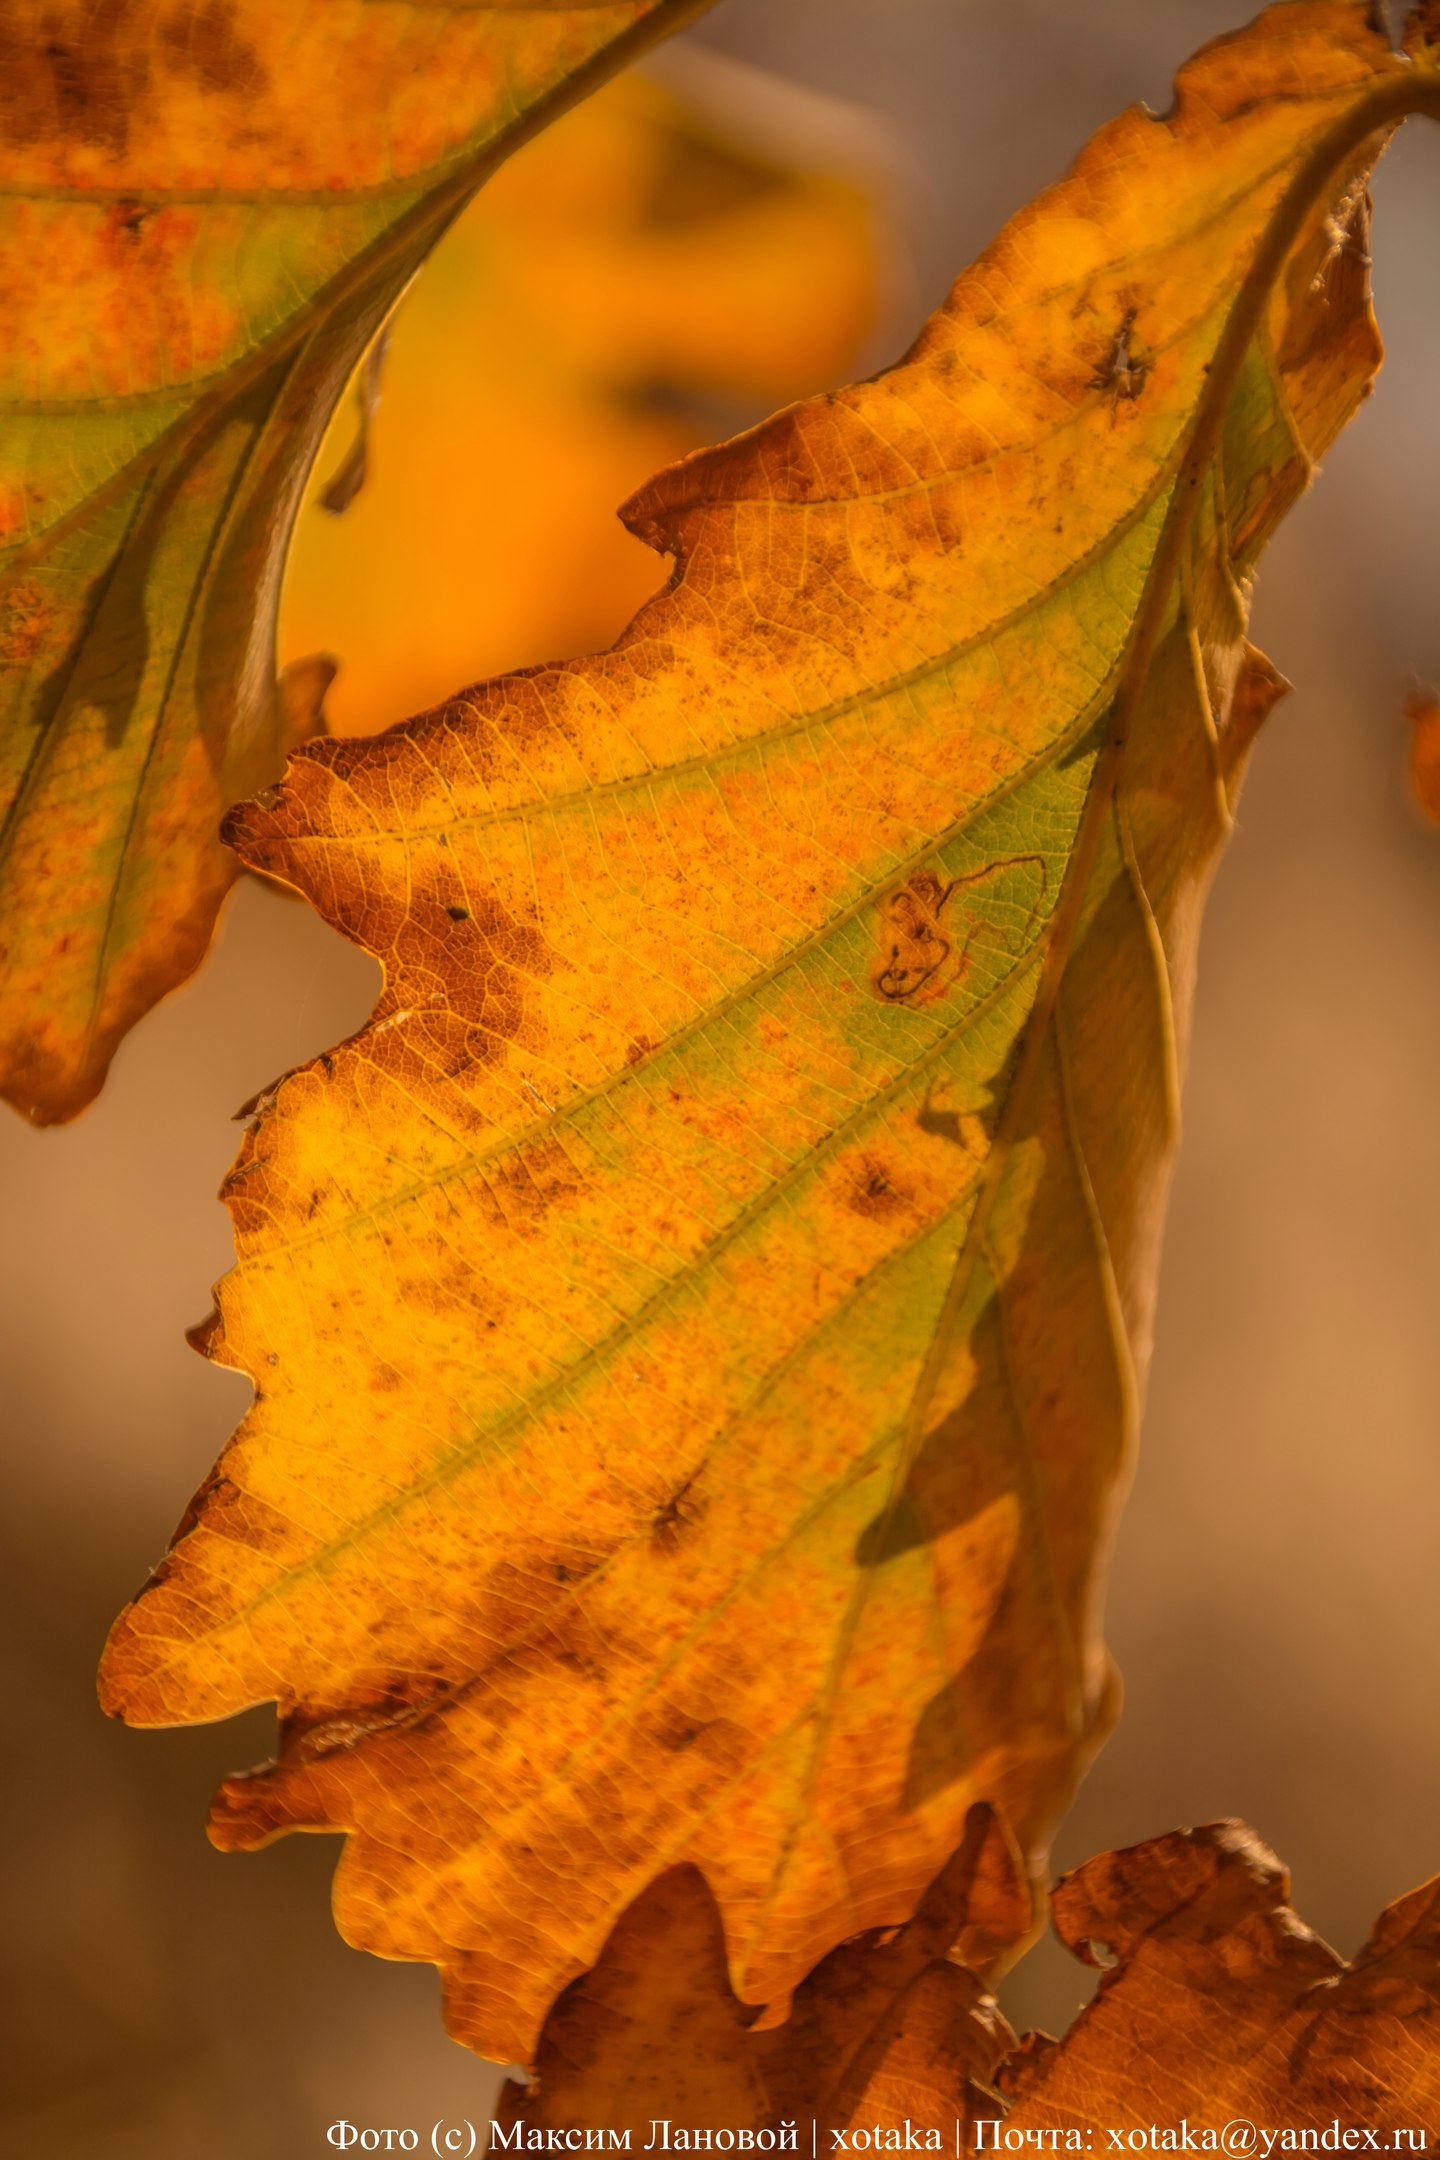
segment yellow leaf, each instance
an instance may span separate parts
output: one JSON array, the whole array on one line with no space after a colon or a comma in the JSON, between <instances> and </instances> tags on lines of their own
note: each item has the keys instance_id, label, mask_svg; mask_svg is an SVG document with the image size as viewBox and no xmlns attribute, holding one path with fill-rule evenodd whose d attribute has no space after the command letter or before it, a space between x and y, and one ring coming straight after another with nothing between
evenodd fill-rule
<instances>
[{"instance_id":1,"label":"yellow leaf","mask_svg":"<svg viewBox=\"0 0 1440 2160\"><path fill-rule=\"evenodd\" d=\"M297 1827L348 1830L335 1907L351 1941L442 1966L452 2031L491 2055L525 2059L554 1994L595 1959L621 1911L665 1868L698 1866L720 1908L737 1997L772 2002L845 1936L906 1919L980 1799L998 1807L1037 1872L1054 1822L1114 1710L1099 1622L1102 1559L1131 1465L1202 900L1250 741L1281 683L1244 637L1254 559L1369 382L1379 354L1364 288L1364 171L1374 138L1410 108L1440 108L1434 73L1393 55L1361 6L1285 6L1191 63L1169 116L1126 113L966 273L901 365L661 474L626 513L676 570L612 652L481 685L379 739L309 745L277 800L235 818L236 844L384 960L386 987L370 1027L278 1088L226 1185L240 1254L209 1337L212 1355L253 1375L258 1399L155 1579L117 1624L103 1678L108 1707L140 1724L212 1718L273 1697L283 1715L279 1762L222 1788L211 1835L241 1847Z\"/></svg>"},{"instance_id":2,"label":"yellow leaf","mask_svg":"<svg viewBox=\"0 0 1440 2160\"><path fill-rule=\"evenodd\" d=\"M406 297L384 360L384 390L364 487L344 516L301 510L279 625L282 655L332 649L344 663L329 702L333 733L369 733L480 675L606 642L662 581L662 565L620 523L613 506L657 468L723 433L723 412L743 399L759 410L842 378L873 322L877 276L875 222L860 159L829 139L806 155L806 102L768 78L691 67L675 74L678 89L628 73L546 130L484 188ZM311 495L320 498L352 449L355 422L345 401L317 462ZM738 97L764 94L765 127L746 126Z\"/></svg>"},{"instance_id":3,"label":"yellow leaf","mask_svg":"<svg viewBox=\"0 0 1440 2160\"><path fill-rule=\"evenodd\" d=\"M1103 2150L1102 2127L1125 2132L1153 2124L1252 2133L1252 2141L1223 2148L1243 2157L1261 2150L1255 2127L1297 2133L1366 2128L1393 2149L1397 2131L1414 2138L1396 2149L1427 2150L1440 2100L1440 1877L1387 1907L1355 1961L1343 1961L1289 1910L1289 1877L1272 1852L1241 1823L1219 1823L1166 1836L1086 1863L1057 1885L1054 1922L1063 1942L1086 1963L1113 1961L1093 2001L1059 2044L1037 2036L1000 2078L1016 2100L1006 2126L1019 2137L1075 2129Z\"/></svg>"},{"instance_id":4,"label":"yellow leaf","mask_svg":"<svg viewBox=\"0 0 1440 2160\"><path fill-rule=\"evenodd\" d=\"M645 44L699 10L704 0L613 0L482 7L406 0L378 9L362 0L123 0L98 12L87 0L10 0L0 32L0 288L7 296L0 338L0 1094L41 1123L72 1116L94 1096L125 1029L199 962L236 866L216 831L227 806L277 778L291 742L275 683L274 620L285 544L301 486L330 409L360 353L445 224L515 144Z\"/></svg>"}]
</instances>

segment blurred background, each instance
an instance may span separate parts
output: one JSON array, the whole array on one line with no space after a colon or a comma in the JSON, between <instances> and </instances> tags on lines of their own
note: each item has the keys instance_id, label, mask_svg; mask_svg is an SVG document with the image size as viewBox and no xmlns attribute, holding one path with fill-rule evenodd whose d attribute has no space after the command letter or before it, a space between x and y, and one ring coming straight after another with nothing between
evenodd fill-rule
<instances>
[{"instance_id":1,"label":"blurred background","mask_svg":"<svg viewBox=\"0 0 1440 2160\"><path fill-rule=\"evenodd\" d=\"M1254 634L1298 686L1267 727L1210 914L1142 1460L1112 1572L1108 1636L1126 1678L1126 1713L1060 1835L1056 1863L1221 1814L1245 1816L1292 1866L1298 1911L1342 1951L1356 1950L1381 1906L1440 1866L1440 841L1406 799L1402 704L1415 679L1440 679L1439 132L1415 124L1387 157L1376 188L1375 289L1390 353L1380 387L1265 560ZM1211 0L726 0L654 64L523 152L425 269L395 323L362 491L342 517L306 507L287 596L286 657L326 646L343 661L330 703L336 730L383 726L480 674L606 643L663 573L612 512L653 467L789 398L869 370L902 349L957 270L1125 102L1167 105L1172 68L1236 16ZM181 1340L229 1258L228 1220L211 1197L238 1141L231 1113L277 1073L364 1023L376 971L299 904L250 881L235 894L208 966L125 1044L100 1104L68 1130L0 1124L4 1652L9 1735L5 2129L15 2152L58 2160L301 2160L336 2118L393 2126L488 2115L492 2074L443 2036L435 1975L346 1950L327 1916L332 1842L292 1837L261 1856L220 1857L201 1829L214 1782L271 1751L269 1713L198 1731L132 1734L95 1709L92 1671L107 1622L143 1577L245 1405L244 1382L196 1359ZM1005 1987L1014 2022L1062 2025L1089 1989L1081 1968L1042 1945ZM340 415L315 485L332 480L355 430Z\"/></svg>"}]
</instances>

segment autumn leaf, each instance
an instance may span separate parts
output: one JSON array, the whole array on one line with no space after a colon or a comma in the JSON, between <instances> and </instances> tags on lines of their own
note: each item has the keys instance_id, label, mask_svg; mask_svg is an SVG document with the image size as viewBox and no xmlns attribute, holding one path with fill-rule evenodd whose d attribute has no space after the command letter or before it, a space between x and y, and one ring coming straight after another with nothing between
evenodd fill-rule
<instances>
[{"instance_id":1,"label":"autumn leaf","mask_svg":"<svg viewBox=\"0 0 1440 2160\"><path fill-rule=\"evenodd\" d=\"M543 2146L548 2134L571 2126L629 2128L636 2151L644 2146L652 2120L668 2120L680 2127L775 2128L782 2122L844 2126L862 2106L868 2119L999 2113L990 2082L1016 2042L976 1970L1028 1931L1032 1904L1014 1855L990 1810L975 1808L960 1845L907 1924L891 1936L864 1935L832 1952L801 1985L782 2023L762 2025L730 1992L719 1912L695 1869L672 1870L649 1887L617 1924L592 1973L571 1984L547 2018L530 2087L507 2083L497 2114L512 2150Z\"/></svg>"},{"instance_id":2,"label":"autumn leaf","mask_svg":"<svg viewBox=\"0 0 1440 2160\"><path fill-rule=\"evenodd\" d=\"M361 0L122 0L97 12L88 0L15 0L0 27L0 287L6 299L0 382L0 1093L40 1123L72 1116L94 1096L125 1029L199 962L236 866L216 830L226 807L277 778L291 742L275 683L274 626L283 554L300 489L329 413L355 362L433 242L472 192L519 140L704 0L575 0L575 5L403 0L379 10Z\"/></svg>"},{"instance_id":3,"label":"autumn leaf","mask_svg":"<svg viewBox=\"0 0 1440 2160\"><path fill-rule=\"evenodd\" d=\"M1413 799L1424 815L1433 823L1440 823L1440 701L1432 692L1417 689L1406 700L1405 713L1411 727L1409 773Z\"/></svg>"},{"instance_id":4,"label":"autumn leaf","mask_svg":"<svg viewBox=\"0 0 1440 2160\"><path fill-rule=\"evenodd\" d=\"M287 569L279 632L282 657L328 648L344 663L329 705L334 733L370 733L480 674L591 649L610 638L663 579L663 566L615 518L614 506L661 465L728 431L726 412L757 412L845 377L876 317L882 218L871 197L863 136L853 142L830 106L823 140L807 100L784 84L675 47L662 82L630 71L550 126L479 193L405 298L384 362L384 389L365 486L342 517L303 507ZM339 407L310 485L312 505L346 472L358 440L349 399ZM742 97L764 108L749 119Z\"/></svg>"},{"instance_id":5,"label":"autumn leaf","mask_svg":"<svg viewBox=\"0 0 1440 2160\"><path fill-rule=\"evenodd\" d=\"M1151 2132L1148 2150L1260 2151L1253 2126L1298 2134L1339 2124L1418 2134L1424 2150L1440 2099L1440 1878L1390 1905L1357 1958L1347 1964L1290 1909L1287 1872L1246 1825L1223 1821L1094 1858L1061 1880L1053 1894L1053 1922L1064 1945L1083 1962L1104 1967L1097 1994L1060 2041L1032 2032L1018 2046L976 1971L995 1935L969 1925L979 1910L1004 1932L1015 1928L1014 1887L995 1828L976 1813L963 1843L909 1925L888 1942L861 1939L831 1954L799 1988L787 2023L759 2030L729 1994L714 1911L695 1877L664 1876L622 1918L593 1971L564 1993L546 2021L531 2087L507 2085L499 2114L509 2150L541 2149L548 2134L571 2126L644 2129L667 2118L676 2130L772 2126L785 2119L818 2126L824 2151L833 2132L857 2121L872 2132L873 2149L903 2148L903 2126L968 2150L1105 2152L1132 2130ZM1253 2143L1217 2144L1226 2129L1251 2132Z\"/></svg>"},{"instance_id":6,"label":"autumn leaf","mask_svg":"<svg viewBox=\"0 0 1440 2160\"><path fill-rule=\"evenodd\" d=\"M1366 2126L1386 2142L1403 2130L1428 2150L1440 2102L1440 1877L1387 1907L1359 1955L1347 1964L1289 1909L1290 1878L1273 1853L1241 1823L1217 1823L1093 1859L1062 1880L1054 1894L1054 1926L1067 1947L1087 1963L1110 1962L1094 1999L1059 2043L1037 2038L999 2074L1014 2103L1006 2122L1013 2132L1090 2133L1097 2152L1109 2131L1187 2122L1194 2133L1261 2127L1294 2132ZM1243 2154L1259 2145L1223 2147Z\"/></svg>"},{"instance_id":7,"label":"autumn leaf","mask_svg":"<svg viewBox=\"0 0 1440 2160\"><path fill-rule=\"evenodd\" d=\"M661 474L625 513L676 571L611 652L486 684L371 742L308 745L278 796L236 815L235 844L385 962L385 989L370 1027L277 1088L225 1186L239 1251L206 1346L255 1380L256 1403L107 1652L104 1700L136 1724L209 1719L273 1698L282 1712L279 1761L221 1789L211 1836L250 1847L293 1828L347 1830L335 1912L353 1943L441 1965L451 2030L487 2054L525 2060L558 1990L593 1963L621 1912L665 1869L698 1867L720 1910L734 1994L751 2005L780 1999L841 1939L907 1920L980 1799L998 1808L1037 1874L1052 1827L1114 1711L1099 1618L1102 1559L1131 1467L1203 896L1253 735L1282 685L1244 637L1251 577L1261 547L1368 386L1379 355L1365 291L1365 168L1376 138L1408 109L1440 108L1432 67L1392 53L1361 7L1322 0L1276 10L1190 64L1168 116L1126 113L979 258L899 366Z\"/></svg>"}]
</instances>

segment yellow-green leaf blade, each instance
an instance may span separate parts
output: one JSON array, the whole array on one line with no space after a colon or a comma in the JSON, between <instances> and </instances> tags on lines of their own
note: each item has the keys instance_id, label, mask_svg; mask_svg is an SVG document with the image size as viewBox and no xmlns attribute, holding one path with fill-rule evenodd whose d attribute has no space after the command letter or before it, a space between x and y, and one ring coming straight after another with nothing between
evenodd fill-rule
<instances>
[{"instance_id":1,"label":"yellow-green leaf blade","mask_svg":"<svg viewBox=\"0 0 1440 2160\"><path fill-rule=\"evenodd\" d=\"M286 1082L228 1181L239 1254L211 1351L254 1375L261 1395L169 1561L117 1628L105 1682L111 1707L140 1722L214 1716L274 1695L285 1716L279 1765L224 1789L214 1834L245 1845L297 1826L349 1829L336 1906L352 1940L443 1966L452 2028L488 2053L524 2056L549 1999L596 1956L618 1913L665 1866L698 1864L721 1906L737 1994L767 2001L846 1935L906 1917L980 1798L999 1805L1035 1864L1112 1707L1098 1614L1102 1558L1126 1478L1145 1363L1198 918L1246 749L1280 682L1243 637L1253 558L1374 372L1356 177L1338 153L1215 402L1235 296L1316 146L1394 118L1403 66L1350 5L1284 7L1191 64L1167 119L1127 114L968 271L901 366L661 475L629 512L678 570L612 653L480 686L376 742L311 746L275 806L242 813L241 845L385 961L386 992L367 1032ZM1226 422L1191 491L1190 450L1210 412Z\"/></svg>"}]
</instances>

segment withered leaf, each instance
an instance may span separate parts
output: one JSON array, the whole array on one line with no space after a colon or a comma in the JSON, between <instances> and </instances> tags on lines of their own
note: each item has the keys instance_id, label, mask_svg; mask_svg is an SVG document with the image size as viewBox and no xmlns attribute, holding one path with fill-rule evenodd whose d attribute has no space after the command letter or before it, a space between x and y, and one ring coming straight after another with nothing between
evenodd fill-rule
<instances>
[{"instance_id":1,"label":"withered leaf","mask_svg":"<svg viewBox=\"0 0 1440 2160\"><path fill-rule=\"evenodd\" d=\"M1152 2124L1221 2132L1228 2125L1286 2131L1369 2129L1388 2147L1399 2130L1429 2151L1440 2107L1440 1877L1403 1897L1383 1912L1362 1952L1348 1964L1308 1929L1289 1907L1289 1876L1271 1851L1242 1823L1223 1822L1165 1836L1085 1863L1057 1886L1053 1903L1055 1928L1069 1949L1088 1963L1111 1959L1094 1999L1060 2042L1038 2040L999 2074L1014 2103L1007 2122L1014 2131L1091 2131L1096 2151L1105 2147L1102 2126L1120 2132Z\"/></svg>"},{"instance_id":2,"label":"withered leaf","mask_svg":"<svg viewBox=\"0 0 1440 2160\"><path fill-rule=\"evenodd\" d=\"M1257 2127L1298 2140L1338 2123L1358 2151L1367 2129L1385 2149L1428 2151L1440 2097L1440 1878L1389 1906L1358 1956L1347 1964L1290 1909L1288 1874L1253 1832L1235 1821L1174 1833L1088 1861L1056 1885L1052 1918L1063 1943L1083 1962L1105 1966L1096 1995L1060 2041L1033 2032L1017 2045L976 1972L996 1938L965 1929L980 1904L1011 1933L1025 1922L1007 1889L1003 1845L976 1811L963 1844L908 1925L888 1944L863 1939L831 1954L797 1990L788 2022L759 2030L729 1995L715 1912L693 1875L665 1876L621 1920L593 1972L571 1985L547 2018L531 2087L507 2086L501 2117L514 2150L540 2145L536 2134L578 2126L758 2127L787 2119L818 2124L820 2149L831 2150L830 2132L857 2122L902 2146L905 2125L970 2150L1110 2152L1145 2131L1147 2150L1263 2152Z\"/></svg>"},{"instance_id":3,"label":"withered leaf","mask_svg":"<svg viewBox=\"0 0 1440 2160\"><path fill-rule=\"evenodd\" d=\"M211 1718L272 1697L282 1716L279 1762L222 1788L211 1835L244 1847L297 1827L348 1831L335 1908L351 1941L441 1965L454 2033L495 2057L527 2060L546 2009L650 1881L682 1863L701 1869L722 1917L734 1994L750 2005L779 1999L838 1941L909 1916L981 1799L1000 1809L1033 1867L1113 1709L1098 1620L1103 1554L1130 1471L1202 902L1252 738L1282 684L1244 635L1255 558L1368 385L1379 354L1365 287L1365 161L1394 119L1440 99L1432 65L1393 54L1361 5L1284 6L1192 62L1165 117L1126 113L979 258L899 366L661 474L625 513L676 569L612 652L481 685L375 741L309 745L274 802L244 809L231 828L247 862L290 881L387 970L371 1026L277 1088L226 1185L239 1251L207 1345L256 1380L257 1400L158 1575L116 1625L103 1674L108 1707L139 1724Z\"/></svg>"},{"instance_id":4,"label":"withered leaf","mask_svg":"<svg viewBox=\"0 0 1440 2160\"><path fill-rule=\"evenodd\" d=\"M217 832L225 808L276 779L293 740L275 684L274 627L284 549L301 487L331 408L361 352L439 233L510 148L655 36L698 11L705 0L613 0L475 8L454 0L149 0L7 0L0 32L0 710L0 1094L40 1123L71 1117L93 1097L126 1028L200 961L236 865Z\"/></svg>"},{"instance_id":5,"label":"withered leaf","mask_svg":"<svg viewBox=\"0 0 1440 2160\"><path fill-rule=\"evenodd\" d=\"M714 1901L694 1868L672 1870L649 1887L617 1924L593 1972L571 1984L547 2018L530 2087L506 2085L497 2117L533 2144L535 2134L571 2126L629 2128L638 2151L656 2118L696 2127L771 2128L784 2121L844 2126L862 2105L868 2121L998 2108L986 2088L1015 2039L987 1993L979 1970L1028 1932L1032 1903L1015 1855L990 1809L974 1808L964 1838L910 1921L892 1935L865 1935L832 1952L801 1984L781 2021L762 2025L729 1989L723 1935Z\"/></svg>"}]
</instances>

